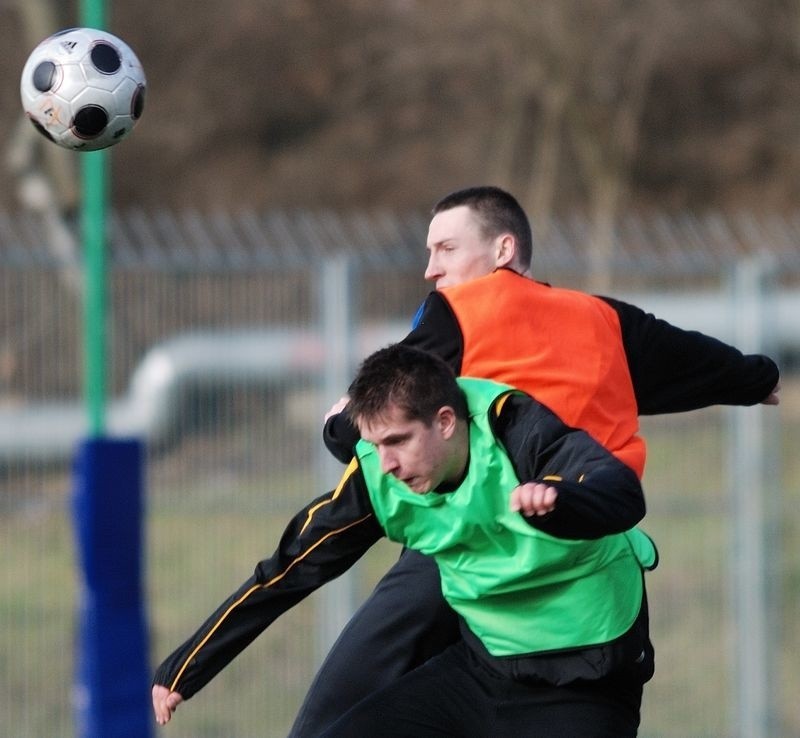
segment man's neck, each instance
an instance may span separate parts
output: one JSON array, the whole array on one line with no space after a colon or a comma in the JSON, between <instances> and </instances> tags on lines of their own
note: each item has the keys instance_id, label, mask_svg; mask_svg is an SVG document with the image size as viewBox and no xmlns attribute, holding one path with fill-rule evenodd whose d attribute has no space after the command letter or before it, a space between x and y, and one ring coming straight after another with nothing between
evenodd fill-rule
<instances>
[{"instance_id":1,"label":"man's neck","mask_svg":"<svg viewBox=\"0 0 800 738\"><path fill-rule=\"evenodd\" d=\"M466 421L459 421L458 428L453 439L453 454L450 467L451 471L447 475L444 481L437 486L434 491L444 493L453 491L459 487L463 482L468 473L470 456L469 451L469 427Z\"/></svg>"}]
</instances>

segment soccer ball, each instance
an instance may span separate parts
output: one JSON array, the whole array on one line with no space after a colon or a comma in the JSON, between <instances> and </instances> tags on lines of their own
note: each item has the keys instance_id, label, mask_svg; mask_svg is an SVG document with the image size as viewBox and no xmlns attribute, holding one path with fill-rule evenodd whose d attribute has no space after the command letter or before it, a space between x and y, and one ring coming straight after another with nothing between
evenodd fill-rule
<instances>
[{"instance_id":1,"label":"soccer ball","mask_svg":"<svg viewBox=\"0 0 800 738\"><path fill-rule=\"evenodd\" d=\"M51 141L65 148L81 151L97 150L116 144L130 133L143 112L146 82L142 66L131 48L117 37L105 31L89 28L74 28L61 31L45 39L31 52L22 71L20 90L23 108L35 128Z\"/></svg>"}]
</instances>

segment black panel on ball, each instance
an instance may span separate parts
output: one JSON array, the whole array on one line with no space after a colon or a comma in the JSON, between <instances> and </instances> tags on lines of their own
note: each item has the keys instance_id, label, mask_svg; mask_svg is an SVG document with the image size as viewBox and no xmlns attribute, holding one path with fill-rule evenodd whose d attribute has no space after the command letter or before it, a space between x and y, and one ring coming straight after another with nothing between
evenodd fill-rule
<instances>
[{"instance_id":1,"label":"black panel on ball","mask_svg":"<svg viewBox=\"0 0 800 738\"><path fill-rule=\"evenodd\" d=\"M97 105L86 105L77 112L74 118L72 128L76 136L85 139L90 139L95 138L103 132L108 124L109 117L106 111L101 107Z\"/></svg>"},{"instance_id":2,"label":"black panel on ball","mask_svg":"<svg viewBox=\"0 0 800 738\"><path fill-rule=\"evenodd\" d=\"M42 61L36 67L33 72L32 78L32 82L35 88L41 92L46 92L50 90L55 82L56 78L56 65L50 61Z\"/></svg>"},{"instance_id":3,"label":"black panel on ball","mask_svg":"<svg viewBox=\"0 0 800 738\"><path fill-rule=\"evenodd\" d=\"M90 57L93 64L102 74L114 74L121 68L121 58L117 50L109 44L102 42L95 44L90 53Z\"/></svg>"},{"instance_id":4,"label":"black panel on ball","mask_svg":"<svg viewBox=\"0 0 800 738\"><path fill-rule=\"evenodd\" d=\"M131 116L134 120L138 120L143 113L145 100L145 88L143 85L139 85L133 95L131 109Z\"/></svg>"}]
</instances>

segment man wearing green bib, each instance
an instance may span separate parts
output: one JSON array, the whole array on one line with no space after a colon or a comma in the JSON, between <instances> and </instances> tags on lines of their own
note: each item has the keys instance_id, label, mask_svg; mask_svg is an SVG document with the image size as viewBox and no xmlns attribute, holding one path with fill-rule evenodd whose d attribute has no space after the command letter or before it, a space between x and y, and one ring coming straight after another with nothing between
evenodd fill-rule
<instances>
[{"instance_id":1,"label":"man wearing green bib","mask_svg":"<svg viewBox=\"0 0 800 738\"><path fill-rule=\"evenodd\" d=\"M191 697L276 618L316 588L346 570L382 535L433 557L439 567L444 597L460 618L464 638L422 666L352 707L324 734L328 736L554 736L589 738L636 736L643 685L654 673L642 572L655 566L658 557L651 539L634 527L646 510L638 476L583 431L571 428L531 396L490 380L456 378L444 361L413 348L395 344L367 358L350 388L350 411L363 437L337 489L311 502L288 526L274 555L258 564L253 576L222 604L157 670L152 693L157 722L164 724L180 702Z\"/></svg>"}]
</instances>

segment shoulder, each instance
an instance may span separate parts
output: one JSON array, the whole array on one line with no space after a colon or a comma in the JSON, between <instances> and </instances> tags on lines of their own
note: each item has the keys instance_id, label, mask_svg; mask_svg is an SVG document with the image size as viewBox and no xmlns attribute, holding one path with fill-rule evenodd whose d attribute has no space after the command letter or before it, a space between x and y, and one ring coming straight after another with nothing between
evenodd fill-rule
<instances>
[{"instance_id":1,"label":"shoulder","mask_svg":"<svg viewBox=\"0 0 800 738\"><path fill-rule=\"evenodd\" d=\"M439 292L431 292L418 311L413 329L400 343L433 353L446 361L456 373L460 373L460 368L463 349L463 337L458 323L448 303Z\"/></svg>"},{"instance_id":2,"label":"shoulder","mask_svg":"<svg viewBox=\"0 0 800 738\"><path fill-rule=\"evenodd\" d=\"M539 432L548 427L551 434L566 428L554 413L539 401L524 392L509 387L505 392L499 393L493 403L489 414L491 427L500 440L505 441L512 437L522 438L534 432Z\"/></svg>"}]
</instances>

